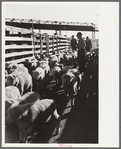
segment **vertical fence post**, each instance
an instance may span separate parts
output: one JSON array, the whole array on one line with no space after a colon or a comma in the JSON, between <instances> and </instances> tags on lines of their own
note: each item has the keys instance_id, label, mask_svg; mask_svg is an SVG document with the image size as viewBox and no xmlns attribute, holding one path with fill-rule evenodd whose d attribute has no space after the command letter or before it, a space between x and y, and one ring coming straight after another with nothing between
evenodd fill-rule
<instances>
[{"instance_id":1,"label":"vertical fence post","mask_svg":"<svg viewBox=\"0 0 121 149\"><path fill-rule=\"evenodd\" d=\"M32 41L32 45L33 57L35 55L34 46L34 41L33 43L34 39L33 36L33 32L32 28L30 29L32 34L31 35Z\"/></svg>"},{"instance_id":2,"label":"vertical fence post","mask_svg":"<svg viewBox=\"0 0 121 149\"><path fill-rule=\"evenodd\" d=\"M57 50L58 53L58 35L56 38Z\"/></svg>"},{"instance_id":3,"label":"vertical fence post","mask_svg":"<svg viewBox=\"0 0 121 149\"><path fill-rule=\"evenodd\" d=\"M46 51L48 55L49 53L49 35L46 35Z\"/></svg>"},{"instance_id":4,"label":"vertical fence post","mask_svg":"<svg viewBox=\"0 0 121 149\"><path fill-rule=\"evenodd\" d=\"M67 36L65 39L65 51L67 51L67 45L66 47L67 43Z\"/></svg>"},{"instance_id":5,"label":"vertical fence post","mask_svg":"<svg viewBox=\"0 0 121 149\"><path fill-rule=\"evenodd\" d=\"M66 49L69 50L68 47L68 38L66 36Z\"/></svg>"},{"instance_id":6,"label":"vertical fence post","mask_svg":"<svg viewBox=\"0 0 121 149\"><path fill-rule=\"evenodd\" d=\"M42 52L42 39L41 30L39 29L40 41L40 55Z\"/></svg>"},{"instance_id":7,"label":"vertical fence post","mask_svg":"<svg viewBox=\"0 0 121 149\"><path fill-rule=\"evenodd\" d=\"M36 54L36 52L35 49L36 51L35 47L34 34L34 28L33 19L32 22L32 34L33 40L34 52L34 57Z\"/></svg>"},{"instance_id":8,"label":"vertical fence post","mask_svg":"<svg viewBox=\"0 0 121 149\"><path fill-rule=\"evenodd\" d=\"M14 51L14 49L11 49L11 53L15 52ZM14 31L13 28L11 34L14 34ZM15 57L13 55L12 59L13 61ZM13 42L10 43L13 45Z\"/></svg>"},{"instance_id":9,"label":"vertical fence post","mask_svg":"<svg viewBox=\"0 0 121 149\"><path fill-rule=\"evenodd\" d=\"M40 34L40 55L42 52L42 34Z\"/></svg>"},{"instance_id":10,"label":"vertical fence post","mask_svg":"<svg viewBox=\"0 0 121 149\"><path fill-rule=\"evenodd\" d=\"M54 36L52 36L52 48L53 52L55 52L54 47Z\"/></svg>"},{"instance_id":11,"label":"vertical fence post","mask_svg":"<svg viewBox=\"0 0 121 149\"><path fill-rule=\"evenodd\" d=\"M92 39L95 39L95 31L92 31Z\"/></svg>"}]
</instances>

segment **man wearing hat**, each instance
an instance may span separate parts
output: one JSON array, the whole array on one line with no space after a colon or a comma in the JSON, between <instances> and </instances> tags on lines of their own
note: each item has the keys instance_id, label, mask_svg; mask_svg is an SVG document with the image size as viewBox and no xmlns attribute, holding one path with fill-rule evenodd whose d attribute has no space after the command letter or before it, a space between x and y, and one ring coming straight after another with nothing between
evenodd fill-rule
<instances>
[{"instance_id":1,"label":"man wearing hat","mask_svg":"<svg viewBox=\"0 0 121 149\"><path fill-rule=\"evenodd\" d=\"M76 50L77 43L75 37L74 39L74 35L72 35L71 44L72 50Z\"/></svg>"},{"instance_id":2,"label":"man wearing hat","mask_svg":"<svg viewBox=\"0 0 121 149\"><path fill-rule=\"evenodd\" d=\"M90 50L92 47L91 41L87 35L86 39L85 43L86 41L86 51L90 52Z\"/></svg>"},{"instance_id":3,"label":"man wearing hat","mask_svg":"<svg viewBox=\"0 0 121 149\"><path fill-rule=\"evenodd\" d=\"M77 33L77 38L79 39L78 42L77 46L78 50L78 54L77 61L79 66L79 70L83 77L84 74L85 66L85 52L84 48L85 46L84 41L82 37L82 33L80 32Z\"/></svg>"}]
</instances>

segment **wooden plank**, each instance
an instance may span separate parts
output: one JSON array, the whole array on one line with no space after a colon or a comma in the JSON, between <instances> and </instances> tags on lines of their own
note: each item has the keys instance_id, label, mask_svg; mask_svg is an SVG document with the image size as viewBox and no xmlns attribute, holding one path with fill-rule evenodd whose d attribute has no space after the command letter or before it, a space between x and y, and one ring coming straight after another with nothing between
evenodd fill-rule
<instances>
[{"instance_id":1,"label":"wooden plank","mask_svg":"<svg viewBox=\"0 0 121 149\"><path fill-rule=\"evenodd\" d=\"M32 45L5 45L5 49L29 49L27 48L31 49L34 48L34 46ZM36 48L40 48L40 45L35 45L35 49Z\"/></svg>"},{"instance_id":2,"label":"wooden plank","mask_svg":"<svg viewBox=\"0 0 121 149\"><path fill-rule=\"evenodd\" d=\"M49 49L50 48L57 46L57 44L52 44L54 45L49 45Z\"/></svg>"},{"instance_id":3,"label":"wooden plank","mask_svg":"<svg viewBox=\"0 0 121 149\"><path fill-rule=\"evenodd\" d=\"M62 47L58 47L58 51L59 50L60 50L64 48L66 47L64 46ZM54 50L57 49L57 47L54 47Z\"/></svg>"},{"instance_id":4,"label":"wooden plank","mask_svg":"<svg viewBox=\"0 0 121 149\"><path fill-rule=\"evenodd\" d=\"M10 53L5 55L5 58L13 57L25 55L33 54L33 51L29 51L23 52L24 51L20 52L16 52Z\"/></svg>"},{"instance_id":5,"label":"wooden plank","mask_svg":"<svg viewBox=\"0 0 121 149\"><path fill-rule=\"evenodd\" d=\"M19 37L15 37L9 36L7 37L6 35L5 40L6 41L32 41L32 39L31 38Z\"/></svg>"},{"instance_id":6,"label":"wooden plank","mask_svg":"<svg viewBox=\"0 0 121 149\"><path fill-rule=\"evenodd\" d=\"M64 51L66 47L67 47L69 46L65 44L66 42L67 41L63 42L65 41L60 41L58 46L57 48L57 39L53 45L52 46L52 42L49 43L49 52L52 52L53 51L53 47L56 52L58 47L58 51L59 50L60 50ZM24 49L22 50L27 49L33 49L34 47L33 45L7 45L6 44L5 49L14 49L12 50L17 49ZM30 54L33 54L33 51L24 51L20 52L15 52L7 54L6 54L5 58L17 57L17 56L21 57L20 56L22 57L23 55L27 55L26 56ZM28 41L32 41L32 38L18 37L6 37L6 39L5 37L6 41L12 41L10 40L15 41L25 41L23 40ZM35 50L36 49L39 49L35 51L37 52L35 53L40 53L40 45L35 45ZM25 58L20 58L15 61L21 62L25 60L27 58L29 57L27 57ZM46 45L43 45L42 48L43 48L42 53L46 53ZM40 44L40 40L38 40L39 42ZM50 36L49 39L50 41Z\"/></svg>"},{"instance_id":7,"label":"wooden plank","mask_svg":"<svg viewBox=\"0 0 121 149\"><path fill-rule=\"evenodd\" d=\"M16 61L18 63L23 62L27 59L33 59L35 57L31 56L30 57L22 58L15 60L14 61ZM9 60L11 61L6 61L5 63L11 62L14 60Z\"/></svg>"},{"instance_id":8,"label":"wooden plank","mask_svg":"<svg viewBox=\"0 0 121 149\"><path fill-rule=\"evenodd\" d=\"M6 36L5 39L5 41L32 41L33 39L32 38L22 37L18 37ZM35 42L39 42L40 44L40 40L35 40Z\"/></svg>"}]
</instances>

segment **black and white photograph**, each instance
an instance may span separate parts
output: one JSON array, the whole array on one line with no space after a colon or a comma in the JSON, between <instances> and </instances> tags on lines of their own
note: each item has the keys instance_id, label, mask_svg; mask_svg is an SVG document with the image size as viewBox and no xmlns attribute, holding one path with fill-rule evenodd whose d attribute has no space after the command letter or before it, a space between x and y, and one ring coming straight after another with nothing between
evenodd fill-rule
<instances>
[{"instance_id":1,"label":"black and white photograph","mask_svg":"<svg viewBox=\"0 0 121 149\"><path fill-rule=\"evenodd\" d=\"M93 146L98 147L102 142L102 147L106 145L113 147L113 146L117 147L119 142L118 137L119 120L118 116L119 112L118 85L118 68L117 70L119 44L118 40L119 36L118 16L119 11L117 11L119 6L118 2L113 3L109 2L109 4L104 1L104 5L99 2L2 2L2 86L2 145L5 147L81 147L85 146L89 147ZM112 17L114 20L112 23L118 27L105 26L105 23L112 21ZM111 58L117 67L109 66ZM107 136L111 137L110 142L102 139L108 138ZM117 90L107 88L107 85L112 86ZM111 49L111 42L116 44ZM111 109L113 109L113 114L109 114ZM109 80L111 74L114 79ZM103 9L109 13L103 13ZM114 35L114 40L112 37L111 31ZM111 68L111 73L107 70ZM104 14L108 15L107 19ZM101 136L105 134L105 138ZM111 129L112 133L108 130ZM107 37L107 31L109 34ZM105 44L107 39L107 45ZM113 15L111 13L112 9ZM116 140L113 139L114 136Z\"/></svg>"}]
</instances>

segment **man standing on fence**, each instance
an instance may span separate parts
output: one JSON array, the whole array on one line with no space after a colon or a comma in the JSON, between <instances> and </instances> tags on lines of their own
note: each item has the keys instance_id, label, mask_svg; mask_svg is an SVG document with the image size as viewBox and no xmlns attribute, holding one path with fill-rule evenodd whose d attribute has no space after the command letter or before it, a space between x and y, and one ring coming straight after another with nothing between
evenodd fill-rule
<instances>
[{"instance_id":1,"label":"man standing on fence","mask_svg":"<svg viewBox=\"0 0 121 149\"><path fill-rule=\"evenodd\" d=\"M77 61L79 66L79 70L83 77L84 74L85 66L85 52L84 48L85 46L84 41L82 37L82 33L80 32L77 33L77 38L79 39L78 42L77 46L78 50L78 54Z\"/></svg>"},{"instance_id":2,"label":"man standing on fence","mask_svg":"<svg viewBox=\"0 0 121 149\"><path fill-rule=\"evenodd\" d=\"M74 35L72 35L71 44L72 50L76 50L77 43L75 37L74 39Z\"/></svg>"},{"instance_id":3,"label":"man standing on fence","mask_svg":"<svg viewBox=\"0 0 121 149\"><path fill-rule=\"evenodd\" d=\"M92 47L91 41L87 35L86 39L85 43L86 41L86 51L90 52L90 50Z\"/></svg>"}]
</instances>

